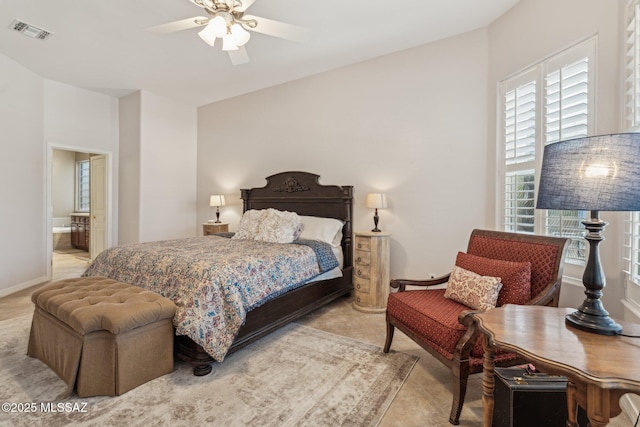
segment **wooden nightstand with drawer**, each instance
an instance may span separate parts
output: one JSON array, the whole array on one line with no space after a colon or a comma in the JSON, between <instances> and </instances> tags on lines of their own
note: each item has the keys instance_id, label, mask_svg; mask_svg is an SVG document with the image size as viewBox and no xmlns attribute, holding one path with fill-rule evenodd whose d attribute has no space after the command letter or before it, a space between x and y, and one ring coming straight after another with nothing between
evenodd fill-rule
<instances>
[{"instance_id":1,"label":"wooden nightstand with drawer","mask_svg":"<svg viewBox=\"0 0 640 427\"><path fill-rule=\"evenodd\" d=\"M211 235L216 233L227 232L229 231L228 226L228 224L224 223L211 223L207 222L209 223L203 223L203 234L204 236Z\"/></svg>"},{"instance_id":2,"label":"wooden nightstand with drawer","mask_svg":"<svg viewBox=\"0 0 640 427\"><path fill-rule=\"evenodd\" d=\"M389 265L390 237L391 233L383 232L355 232L354 261L354 288L355 292L353 305L356 310L371 313L385 312L387 300L389 294L390 270Z\"/></svg>"}]
</instances>

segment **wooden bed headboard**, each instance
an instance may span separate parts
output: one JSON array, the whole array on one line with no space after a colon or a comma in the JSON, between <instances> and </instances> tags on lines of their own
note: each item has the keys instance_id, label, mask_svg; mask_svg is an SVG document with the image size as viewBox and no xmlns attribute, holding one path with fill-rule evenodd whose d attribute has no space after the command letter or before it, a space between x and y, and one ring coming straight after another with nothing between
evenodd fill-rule
<instances>
[{"instance_id":1,"label":"wooden bed headboard","mask_svg":"<svg viewBox=\"0 0 640 427\"><path fill-rule=\"evenodd\" d=\"M338 219L344 222L342 246L344 258L344 267L352 267L352 225L353 203L353 186L323 185L319 183L319 175L298 171L290 171L272 175L266 178L267 184L263 187L248 189L241 189L241 197L243 201L243 210L273 208L278 210L295 212L300 215L324 217Z\"/></svg>"}]
</instances>

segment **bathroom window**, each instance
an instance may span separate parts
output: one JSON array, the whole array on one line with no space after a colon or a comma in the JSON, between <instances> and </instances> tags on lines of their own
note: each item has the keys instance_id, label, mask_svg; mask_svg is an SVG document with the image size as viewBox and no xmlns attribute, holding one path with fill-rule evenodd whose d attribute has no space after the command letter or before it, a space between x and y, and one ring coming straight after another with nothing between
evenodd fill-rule
<instances>
[{"instance_id":1,"label":"bathroom window","mask_svg":"<svg viewBox=\"0 0 640 427\"><path fill-rule=\"evenodd\" d=\"M89 160L85 160L76 162L76 212L90 212L90 198L89 175L90 165Z\"/></svg>"}]
</instances>

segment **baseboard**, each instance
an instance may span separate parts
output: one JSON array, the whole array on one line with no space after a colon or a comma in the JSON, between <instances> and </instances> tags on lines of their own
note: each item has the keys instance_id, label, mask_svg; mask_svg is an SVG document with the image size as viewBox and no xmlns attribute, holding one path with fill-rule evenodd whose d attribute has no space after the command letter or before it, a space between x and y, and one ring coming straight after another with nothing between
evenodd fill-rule
<instances>
[{"instance_id":1,"label":"baseboard","mask_svg":"<svg viewBox=\"0 0 640 427\"><path fill-rule=\"evenodd\" d=\"M43 275L42 277L26 282L16 285L6 289L0 289L0 298L28 288L48 281L49 279Z\"/></svg>"},{"instance_id":2,"label":"baseboard","mask_svg":"<svg viewBox=\"0 0 640 427\"><path fill-rule=\"evenodd\" d=\"M620 400L620 406L623 412L629 419L632 426L638 418L640 411L640 396L631 394L625 394Z\"/></svg>"}]
</instances>

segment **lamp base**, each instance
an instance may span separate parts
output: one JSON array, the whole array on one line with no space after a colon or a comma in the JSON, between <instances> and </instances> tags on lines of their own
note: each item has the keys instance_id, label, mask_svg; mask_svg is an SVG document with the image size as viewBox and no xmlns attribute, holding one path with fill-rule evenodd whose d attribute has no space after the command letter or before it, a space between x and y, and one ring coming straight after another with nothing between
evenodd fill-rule
<instances>
[{"instance_id":1,"label":"lamp base","mask_svg":"<svg viewBox=\"0 0 640 427\"><path fill-rule=\"evenodd\" d=\"M609 335L611 336L620 334L622 331L622 326L617 323L607 315L601 315L603 316L587 314L578 310L565 317L565 322L567 326L573 327L584 331L602 335Z\"/></svg>"},{"instance_id":2,"label":"lamp base","mask_svg":"<svg viewBox=\"0 0 640 427\"><path fill-rule=\"evenodd\" d=\"M604 239L602 232L607 223L599 219L599 212L592 209L590 219L581 222L589 232L585 237L590 246L589 255L583 276L586 298L576 311L566 316L565 321L566 325L588 332L603 335L616 335L622 332L622 327L610 318L602 303L601 299L606 282L600 261L599 250L599 243Z\"/></svg>"},{"instance_id":3,"label":"lamp base","mask_svg":"<svg viewBox=\"0 0 640 427\"><path fill-rule=\"evenodd\" d=\"M374 217L374 229L370 230L373 232L381 232L381 231L378 227L379 218L378 214L378 210L376 207Z\"/></svg>"}]
</instances>

